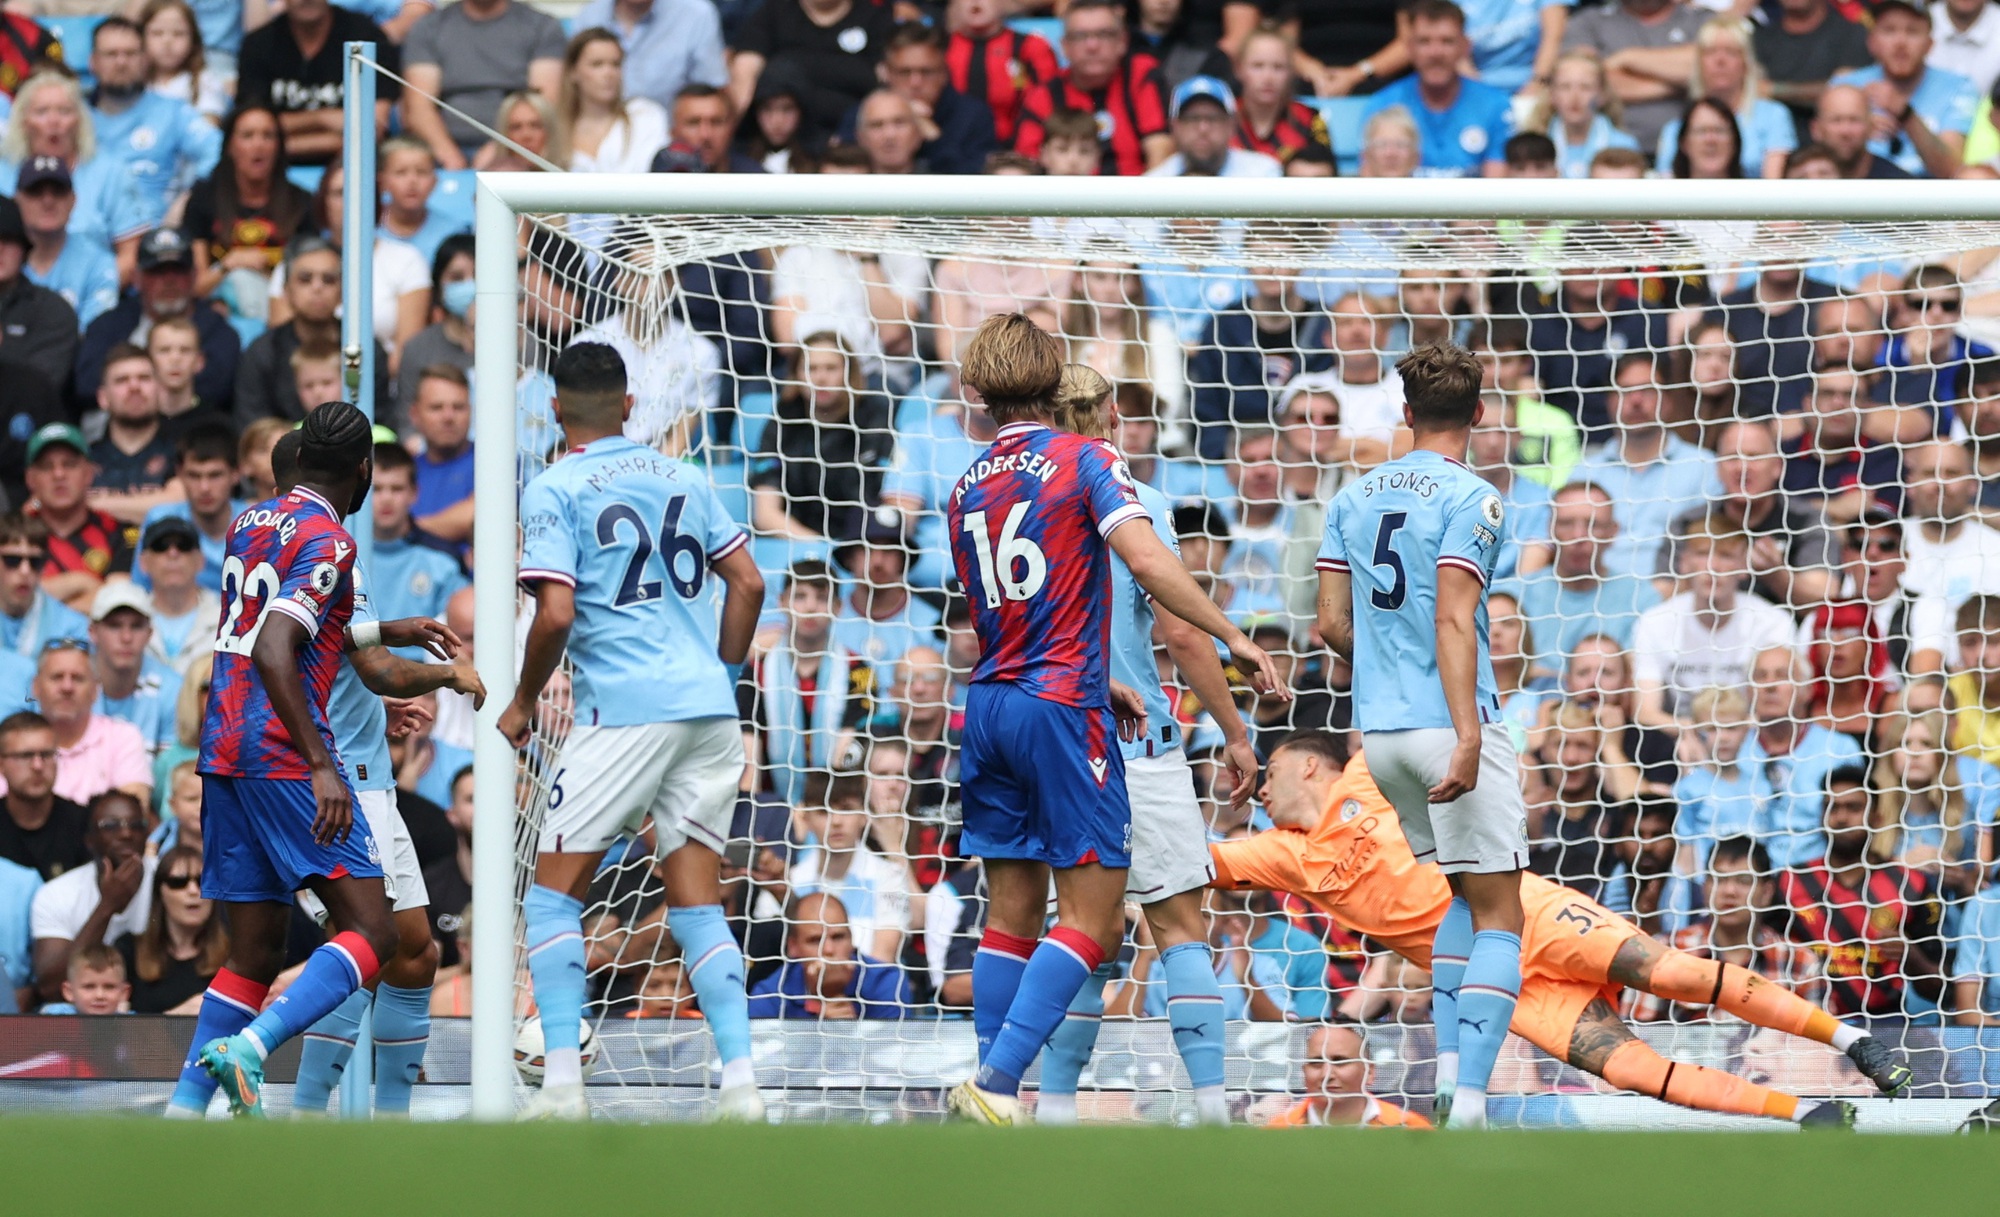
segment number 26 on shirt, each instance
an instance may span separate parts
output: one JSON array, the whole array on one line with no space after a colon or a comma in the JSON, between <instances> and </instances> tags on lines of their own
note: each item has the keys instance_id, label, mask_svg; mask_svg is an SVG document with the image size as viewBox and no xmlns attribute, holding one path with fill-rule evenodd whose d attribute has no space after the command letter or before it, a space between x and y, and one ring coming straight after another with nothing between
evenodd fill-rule
<instances>
[{"instance_id":1,"label":"number 26 on shirt","mask_svg":"<svg viewBox=\"0 0 2000 1217\"><path fill-rule=\"evenodd\" d=\"M1011 507L1002 524L997 541L992 539L988 526L988 513L984 510L967 513L963 520L963 529L972 540L987 607L996 609L1001 603L1003 594L1008 600L1025 601L1037 594L1047 581L1047 561L1042 549L1031 539L1017 534L1030 505L1022 500Z\"/></svg>"}]
</instances>

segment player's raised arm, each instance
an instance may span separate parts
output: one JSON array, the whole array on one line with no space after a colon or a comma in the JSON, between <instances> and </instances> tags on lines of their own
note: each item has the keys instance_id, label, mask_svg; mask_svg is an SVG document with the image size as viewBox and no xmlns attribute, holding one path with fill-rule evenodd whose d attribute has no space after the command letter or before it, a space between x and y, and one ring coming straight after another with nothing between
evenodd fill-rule
<instances>
[{"instance_id":1,"label":"player's raised arm","mask_svg":"<svg viewBox=\"0 0 2000 1217\"><path fill-rule=\"evenodd\" d=\"M1257 692L1290 698L1270 657L1231 622L1197 585L1178 557L1160 540L1143 513L1115 527L1105 539L1157 605L1222 642L1245 671Z\"/></svg>"},{"instance_id":2,"label":"player's raised arm","mask_svg":"<svg viewBox=\"0 0 2000 1217\"><path fill-rule=\"evenodd\" d=\"M1448 803L1473 790L1477 784L1482 736L1476 696L1479 634L1476 615L1485 589L1480 575L1452 564L1439 564L1436 610L1437 668L1456 739L1444 778L1428 791L1431 803Z\"/></svg>"},{"instance_id":3,"label":"player's raised arm","mask_svg":"<svg viewBox=\"0 0 2000 1217\"><path fill-rule=\"evenodd\" d=\"M468 664L432 664L415 662L392 653L385 645L363 647L349 653L348 660L365 687L371 692L383 697L405 699L415 698L439 689L448 689L473 696L475 709L483 706L486 690L475 669Z\"/></svg>"},{"instance_id":4,"label":"player's raised arm","mask_svg":"<svg viewBox=\"0 0 2000 1217\"><path fill-rule=\"evenodd\" d=\"M1225 737L1224 760L1232 775L1229 798L1232 806L1242 807L1250 798L1259 776L1259 764L1248 739L1246 727L1235 704L1226 674L1210 640L1199 630L1156 604L1154 608L1168 653L1189 686L1213 718Z\"/></svg>"}]
</instances>

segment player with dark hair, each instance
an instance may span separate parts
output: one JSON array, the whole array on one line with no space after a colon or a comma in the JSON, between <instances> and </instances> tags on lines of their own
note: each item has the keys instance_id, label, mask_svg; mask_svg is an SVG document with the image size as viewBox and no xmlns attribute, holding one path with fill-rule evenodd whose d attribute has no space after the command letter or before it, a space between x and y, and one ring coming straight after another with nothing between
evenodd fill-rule
<instances>
[{"instance_id":1,"label":"player with dark hair","mask_svg":"<svg viewBox=\"0 0 2000 1217\"><path fill-rule=\"evenodd\" d=\"M1743 967L1674 950L1580 893L1527 873L1520 878L1525 925L1520 998L1510 1016L1512 1030L1553 1057L1626 1089L1700 1110L1791 1120L1808 1125L1851 1126L1855 1109L1839 1101L1816 1105L1723 1072L1664 1059L1631 1033L1615 1012L1622 988L1630 987L1682 1005L1715 1007L1745 1021L1841 1049L1884 1094L1897 1095L1908 1086L1912 1071L1886 1044ZM1413 855L1392 808L1372 779L1363 756L1347 760L1345 741L1330 732L1296 732L1274 750L1260 795L1275 827L1250 838L1211 845L1218 888L1284 891L1298 896L1337 921L1435 974L1432 944L1454 898L1445 876Z\"/></svg>"},{"instance_id":2,"label":"player with dark hair","mask_svg":"<svg viewBox=\"0 0 2000 1217\"><path fill-rule=\"evenodd\" d=\"M224 902L231 931L230 957L208 988L170 1115L199 1116L214 1088L199 1078L204 1071L223 1086L235 1114L260 1115L263 1066L268 1054L340 1005L355 989L370 983L397 940L375 837L365 822L355 823L353 790L335 747L325 708L342 651L352 648L354 545L340 520L363 504L372 478L370 423L355 407L334 401L312 409L301 426L300 483L288 493L245 509L232 526L224 566L221 621L198 761L203 780L204 896ZM257 1013L282 964L292 897L304 888L318 896L337 931L269 1009ZM427 623L397 641L455 652L457 642L441 625ZM387 640L379 627L364 632L362 643Z\"/></svg>"},{"instance_id":3,"label":"player with dark hair","mask_svg":"<svg viewBox=\"0 0 2000 1217\"><path fill-rule=\"evenodd\" d=\"M1109 671L1112 551L1124 560L1134 579L1166 610L1225 643L1262 693L1280 688L1273 662L1206 597L1154 529L1122 459L1104 443L1049 427L1062 372L1061 344L1020 313L988 317L964 349L960 379L979 393L1000 429L994 442L951 490L948 510L955 571L972 607L980 653L967 700L960 772L963 807L962 855L983 858L989 887L989 922L973 967L974 1020L981 1061L977 1074L949 1095L954 1112L983 1124L1015 1123L1020 1081L1092 971L1116 950L1123 933L1122 904L1131 858L1131 811L1113 706L1134 729L1144 729L1144 701L1128 687L1114 691ZM1057 896L1057 925L1043 938L1052 869Z\"/></svg>"},{"instance_id":4,"label":"player with dark hair","mask_svg":"<svg viewBox=\"0 0 2000 1217\"><path fill-rule=\"evenodd\" d=\"M521 496L523 547L519 578L537 600L518 685L497 726L518 749L531 744L536 703L567 649L573 666L574 723L552 778L532 884L522 902L530 974L545 1043L544 1081L523 1119L587 1119L579 1048L587 981L582 901L609 845L650 818L667 898L667 922L722 1062L717 1117L750 1122L764 1118L753 1072L744 961L721 908L721 862L745 760L731 671L745 660L765 591L744 532L731 521L699 467L661 455L623 435L633 404L623 360L611 346L583 341L564 350L553 366L557 413L569 451L530 482ZM726 587L718 615L712 572Z\"/></svg>"},{"instance_id":5,"label":"player with dark hair","mask_svg":"<svg viewBox=\"0 0 2000 1217\"><path fill-rule=\"evenodd\" d=\"M1438 1105L1442 1123L1455 1114L1462 1126L1483 1127L1486 1085L1520 989L1521 875L1529 857L1514 747L1500 715L1487 638L1486 592L1500 549L1505 510L1496 490L1463 464L1472 428L1482 416L1480 363L1471 352L1455 344L1426 342L1398 362L1415 449L1351 482L1333 499L1319 556L1319 625L1330 646L1354 666L1354 718L1418 860L1438 863L1455 893L1434 945L1434 1005L1439 1040Z\"/></svg>"}]
</instances>

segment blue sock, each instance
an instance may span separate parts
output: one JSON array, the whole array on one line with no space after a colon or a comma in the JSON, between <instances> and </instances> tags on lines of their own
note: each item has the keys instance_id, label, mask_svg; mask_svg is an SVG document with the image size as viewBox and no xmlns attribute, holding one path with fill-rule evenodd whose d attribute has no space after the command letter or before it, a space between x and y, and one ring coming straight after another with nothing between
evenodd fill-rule
<instances>
[{"instance_id":1,"label":"blue sock","mask_svg":"<svg viewBox=\"0 0 2000 1217\"><path fill-rule=\"evenodd\" d=\"M378 965L372 950L359 935L344 931L314 951L297 977L279 998L254 1019L244 1031L264 1057L323 1018L374 977Z\"/></svg>"},{"instance_id":2,"label":"blue sock","mask_svg":"<svg viewBox=\"0 0 2000 1217\"><path fill-rule=\"evenodd\" d=\"M1105 963L1093 970L1069 1005L1062 1022L1050 1038L1042 1055L1039 1084L1044 1103L1050 1095L1074 1095L1082 1071L1091 1056L1099 1032L1104 1006L1104 990L1115 969L1113 964Z\"/></svg>"},{"instance_id":3,"label":"blue sock","mask_svg":"<svg viewBox=\"0 0 2000 1217\"><path fill-rule=\"evenodd\" d=\"M1457 1003L1458 1038L1460 1047L1459 1095L1469 1106L1476 1097L1479 1110L1468 1114L1483 1123L1483 1104L1488 1082L1516 1005L1521 985L1521 937L1510 932L1490 930L1476 932ZM1453 1123L1460 1122L1459 1103L1453 1103Z\"/></svg>"},{"instance_id":4,"label":"blue sock","mask_svg":"<svg viewBox=\"0 0 2000 1217\"><path fill-rule=\"evenodd\" d=\"M1191 941L1168 948L1159 955L1167 987L1167 1013L1174 1041L1186 1067L1192 1087L1199 1093L1224 1086L1224 1032L1223 997L1207 942Z\"/></svg>"},{"instance_id":5,"label":"blue sock","mask_svg":"<svg viewBox=\"0 0 2000 1217\"><path fill-rule=\"evenodd\" d=\"M683 964L723 1065L723 1083L726 1087L755 1081L750 1071L750 1035L744 961L720 905L669 907L669 930L681 947Z\"/></svg>"},{"instance_id":6,"label":"blue sock","mask_svg":"<svg viewBox=\"0 0 2000 1217\"><path fill-rule=\"evenodd\" d=\"M1034 940L1006 934L989 928L984 933L973 960L972 977L974 995L973 1016L979 1061L983 1064L1015 998L1028 961L1037 946Z\"/></svg>"},{"instance_id":7,"label":"blue sock","mask_svg":"<svg viewBox=\"0 0 2000 1217\"><path fill-rule=\"evenodd\" d=\"M1011 1096L1017 1094L1021 1078L1062 1021L1067 1007L1102 958L1102 951L1083 933L1060 924L1038 945L1021 974L1018 989L1005 1021L974 1078L981 1089Z\"/></svg>"},{"instance_id":8,"label":"blue sock","mask_svg":"<svg viewBox=\"0 0 2000 1217\"><path fill-rule=\"evenodd\" d=\"M367 989L359 989L306 1032L301 1044L301 1055L293 1101L294 1111L325 1114L332 1091L337 1085L355 1046L360 1020L371 999Z\"/></svg>"},{"instance_id":9,"label":"blue sock","mask_svg":"<svg viewBox=\"0 0 2000 1217\"><path fill-rule=\"evenodd\" d=\"M578 1050L586 985L586 951L582 936L582 902L568 895L534 884L523 899L525 938L534 997L539 1011L545 1051Z\"/></svg>"},{"instance_id":10,"label":"blue sock","mask_svg":"<svg viewBox=\"0 0 2000 1217\"><path fill-rule=\"evenodd\" d=\"M1439 1057L1437 1087L1439 1094L1449 1094L1456 1088L1459 1066L1458 998L1474 936L1469 904L1463 897L1454 897L1434 936L1432 959L1432 1010Z\"/></svg>"},{"instance_id":11,"label":"blue sock","mask_svg":"<svg viewBox=\"0 0 2000 1217\"><path fill-rule=\"evenodd\" d=\"M204 1115L217 1088L217 1082L199 1062L199 1052L208 1042L233 1036L244 1030L256 1016L268 986L254 983L224 968L219 971L207 990L200 1006L192 1042L168 1108L169 1115L185 1118L199 1118Z\"/></svg>"},{"instance_id":12,"label":"blue sock","mask_svg":"<svg viewBox=\"0 0 2000 1217\"><path fill-rule=\"evenodd\" d=\"M412 1089L420 1074L430 1030L430 986L412 990L384 984L378 986L373 1025L373 1037L375 1048L374 1109L381 1114L403 1115L409 1112Z\"/></svg>"}]
</instances>

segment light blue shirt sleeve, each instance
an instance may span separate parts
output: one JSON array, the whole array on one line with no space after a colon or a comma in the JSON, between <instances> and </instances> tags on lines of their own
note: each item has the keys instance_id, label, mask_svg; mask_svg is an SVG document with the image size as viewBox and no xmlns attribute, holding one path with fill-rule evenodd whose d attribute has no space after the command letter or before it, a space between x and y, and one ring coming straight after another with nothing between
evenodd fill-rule
<instances>
[{"instance_id":1,"label":"light blue shirt sleeve","mask_svg":"<svg viewBox=\"0 0 2000 1217\"><path fill-rule=\"evenodd\" d=\"M721 558L747 541L747 536L728 514L711 486L704 485L706 523L704 539L704 552L711 561Z\"/></svg>"},{"instance_id":2,"label":"light blue shirt sleeve","mask_svg":"<svg viewBox=\"0 0 2000 1217\"><path fill-rule=\"evenodd\" d=\"M1484 583L1490 582L1497 558L1504 521L1504 509L1498 493L1490 487L1474 486L1462 493L1448 511L1440 537L1438 564L1472 569Z\"/></svg>"},{"instance_id":3,"label":"light blue shirt sleeve","mask_svg":"<svg viewBox=\"0 0 2000 1217\"><path fill-rule=\"evenodd\" d=\"M1351 566L1341 531L1344 496L1336 496L1328 510L1321 545L1315 562L1320 569L1348 570Z\"/></svg>"},{"instance_id":4,"label":"light blue shirt sleeve","mask_svg":"<svg viewBox=\"0 0 2000 1217\"><path fill-rule=\"evenodd\" d=\"M574 586L578 577L578 559L568 503L544 475L531 482L523 493L520 512L524 537L520 576L524 580L539 577L551 577Z\"/></svg>"}]
</instances>

